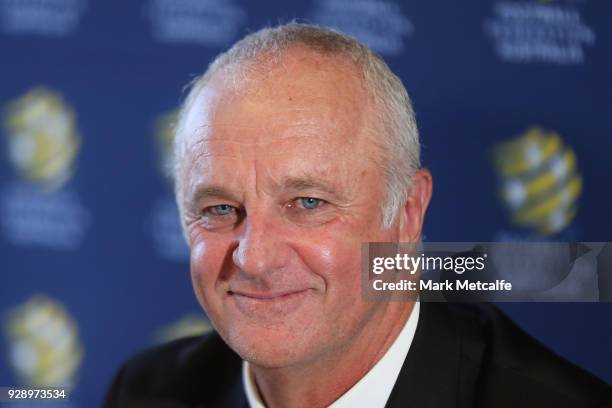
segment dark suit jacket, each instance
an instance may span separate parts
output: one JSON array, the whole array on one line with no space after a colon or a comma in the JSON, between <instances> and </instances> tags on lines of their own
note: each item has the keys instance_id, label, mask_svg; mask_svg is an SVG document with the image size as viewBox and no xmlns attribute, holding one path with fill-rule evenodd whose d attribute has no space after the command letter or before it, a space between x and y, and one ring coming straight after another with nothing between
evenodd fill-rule
<instances>
[{"instance_id":1,"label":"dark suit jacket","mask_svg":"<svg viewBox=\"0 0 612 408\"><path fill-rule=\"evenodd\" d=\"M612 407L612 391L610 386L554 354L525 333L495 307L485 304L467 305L423 302L416 332L410 350L388 401L387 407L482 407L505 408L552 407ZM178 340L141 354L126 363L116 377L107 396L105 407L247 407L241 376L241 359L215 334L205 336Z\"/></svg>"}]
</instances>

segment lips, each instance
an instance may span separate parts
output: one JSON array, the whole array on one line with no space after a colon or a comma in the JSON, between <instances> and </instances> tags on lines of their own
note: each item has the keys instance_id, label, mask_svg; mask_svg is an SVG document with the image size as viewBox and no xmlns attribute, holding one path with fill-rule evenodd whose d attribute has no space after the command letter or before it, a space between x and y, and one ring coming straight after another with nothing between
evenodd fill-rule
<instances>
[{"instance_id":1,"label":"lips","mask_svg":"<svg viewBox=\"0 0 612 408\"><path fill-rule=\"evenodd\" d=\"M312 301L311 293L309 289L301 289L297 290L268 291L234 290L227 291L228 297L229 305L242 315L251 319L264 320L268 322L287 319L290 314L299 310L305 305Z\"/></svg>"},{"instance_id":2,"label":"lips","mask_svg":"<svg viewBox=\"0 0 612 408\"><path fill-rule=\"evenodd\" d=\"M301 289L297 290L289 290L269 292L244 291L240 290L231 290L227 292L231 296L239 296L249 298L255 300L259 300L263 301L270 300L282 300L291 296L303 293L309 289Z\"/></svg>"}]
</instances>

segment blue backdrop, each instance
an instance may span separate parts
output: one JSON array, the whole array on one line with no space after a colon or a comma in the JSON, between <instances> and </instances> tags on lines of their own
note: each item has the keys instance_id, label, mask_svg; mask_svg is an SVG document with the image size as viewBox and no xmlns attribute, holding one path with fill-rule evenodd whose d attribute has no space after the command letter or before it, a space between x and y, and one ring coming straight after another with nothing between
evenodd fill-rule
<instances>
[{"instance_id":1,"label":"blue backdrop","mask_svg":"<svg viewBox=\"0 0 612 408\"><path fill-rule=\"evenodd\" d=\"M361 0L243 1L219 0L152 0L123 2L75 0L0 0L0 103L2 110L0 177L0 310L1 324L0 385L74 383L72 406L97 406L119 363L137 350L171 338L210 329L190 287L187 250L181 236L170 183L163 169L171 159L169 123L180 102L182 87L221 51L246 33L295 18L336 27L361 39L382 55L405 84L413 100L423 143L423 162L434 174L434 194L424 230L428 241L485 241L513 239L611 241L612 173L608 157L612 147L612 53L612 3L586 0L514 0L481 2ZM557 352L612 383L612 304L502 304L518 323Z\"/></svg>"}]
</instances>

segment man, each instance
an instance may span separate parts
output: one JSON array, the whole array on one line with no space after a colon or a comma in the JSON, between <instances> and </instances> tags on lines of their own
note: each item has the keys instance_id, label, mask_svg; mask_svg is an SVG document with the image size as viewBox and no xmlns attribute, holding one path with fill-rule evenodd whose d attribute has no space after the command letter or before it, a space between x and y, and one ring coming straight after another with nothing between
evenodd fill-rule
<instances>
[{"instance_id":1,"label":"man","mask_svg":"<svg viewBox=\"0 0 612 408\"><path fill-rule=\"evenodd\" d=\"M365 407L402 406L418 407L477 406L598 406L611 399L607 386L536 344L494 309L471 309L432 303L367 301L362 298L360 283L361 243L366 242L418 242L432 189L431 173L420 168L418 135L410 100L400 80L367 47L337 32L307 25L290 24L250 34L216 59L194 83L182 109L176 133L176 194L185 233L191 252L191 275L196 295L217 331L211 336L179 340L133 358L118 374L106 400L106 407L138 406Z\"/></svg>"}]
</instances>

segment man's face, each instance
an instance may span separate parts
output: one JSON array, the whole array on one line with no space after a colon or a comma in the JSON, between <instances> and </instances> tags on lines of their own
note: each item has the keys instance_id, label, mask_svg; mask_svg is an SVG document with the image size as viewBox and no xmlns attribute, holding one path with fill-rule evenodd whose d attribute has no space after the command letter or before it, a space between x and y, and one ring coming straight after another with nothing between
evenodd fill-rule
<instances>
[{"instance_id":1,"label":"man's face","mask_svg":"<svg viewBox=\"0 0 612 408\"><path fill-rule=\"evenodd\" d=\"M286 52L279 67L262 69L237 86L227 74L217 74L199 95L188 116L186 126L188 153L184 159L181 175L184 187L181 199L191 252L191 274L196 295L219 333L243 358L261 366L280 367L312 361L348 347L353 338L372 322L372 316L384 309L384 304L362 302L360 283L361 243L367 241L397 241L397 229L383 230L380 212L384 192L382 171L375 161L372 131L368 124L373 121L366 94L352 65L300 50Z\"/></svg>"}]
</instances>

